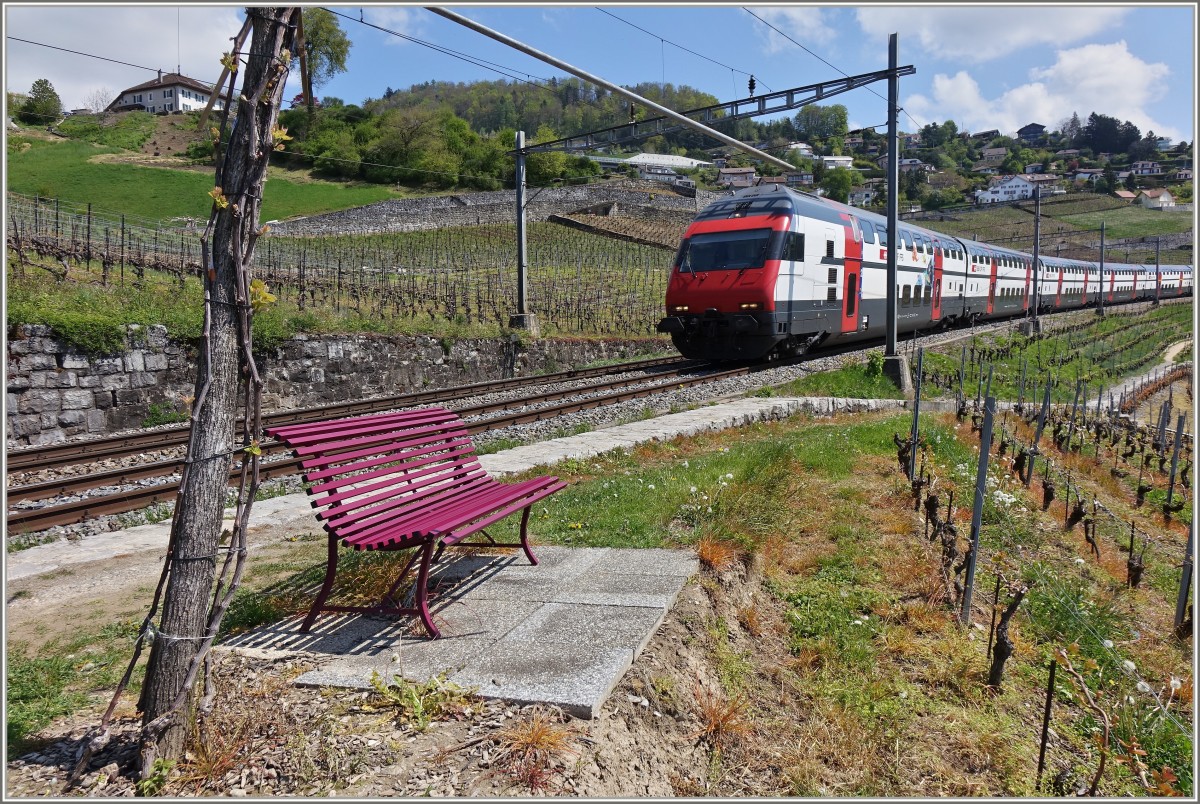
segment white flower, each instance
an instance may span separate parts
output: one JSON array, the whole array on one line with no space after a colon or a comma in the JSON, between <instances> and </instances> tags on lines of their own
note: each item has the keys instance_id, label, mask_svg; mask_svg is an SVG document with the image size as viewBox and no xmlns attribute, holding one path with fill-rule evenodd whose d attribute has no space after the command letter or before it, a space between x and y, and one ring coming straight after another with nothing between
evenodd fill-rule
<instances>
[{"instance_id":1,"label":"white flower","mask_svg":"<svg viewBox=\"0 0 1200 804\"><path fill-rule=\"evenodd\" d=\"M1149 684L1144 681L1139 681L1137 685L1138 691L1147 694L1149 694L1151 691Z\"/></svg>"},{"instance_id":2,"label":"white flower","mask_svg":"<svg viewBox=\"0 0 1200 804\"><path fill-rule=\"evenodd\" d=\"M648 484L647 488L650 490L654 490L656 488L654 484Z\"/></svg>"},{"instance_id":3,"label":"white flower","mask_svg":"<svg viewBox=\"0 0 1200 804\"><path fill-rule=\"evenodd\" d=\"M727 480L731 480L735 478L734 477L733 473L728 473L724 476Z\"/></svg>"},{"instance_id":4,"label":"white flower","mask_svg":"<svg viewBox=\"0 0 1200 804\"><path fill-rule=\"evenodd\" d=\"M689 467L689 463L686 459L681 463L684 468L688 468Z\"/></svg>"},{"instance_id":5,"label":"white flower","mask_svg":"<svg viewBox=\"0 0 1200 804\"><path fill-rule=\"evenodd\" d=\"M1106 649L1111 649L1115 646L1112 640L1105 639L1102 643Z\"/></svg>"},{"instance_id":6,"label":"white flower","mask_svg":"<svg viewBox=\"0 0 1200 804\"><path fill-rule=\"evenodd\" d=\"M900 691L898 696L902 699L907 699L908 695L907 691Z\"/></svg>"},{"instance_id":7,"label":"white flower","mask_svg":"<svg viewBox=\"0 0 1200 804\"><path fill-rule=\"evenodd\" d=\"M1170 687L1172 691L1178 691L1181 687L1181 680L1173 676L1170 679Z\"/></svg>"},{"instance_id":8,"label":"white flower","mask_svg":"<svg viewBox=\"0 0 1200 804\"><path fill-rule=\"evenodd\" d=\"M690 489L690 493L692 494L696 494L698 490L696 486L691 486Z\"/></svg>"},{"instance_id":9,"label":"white flower","mask_svg":"<svg viewBox=\"0 0 1200 804\"><path fill-rule=\"evenodd\" d=\"M1086 562L1083 558L1076 558L1074 560L1077 565L1082 565Z\"/></svg>"},{"instance_id":10,"label":"white flower","mask_svg":"<svg viewBox=\"0 0 1200 804\"><path fill-rule=\"evenodd\" d=\"M1127 673L1132 674L1136 672L1136 666L1133 661L1129 660L1124 660L1121 664L1122 669Z\"/></svg>"}]
</instances>

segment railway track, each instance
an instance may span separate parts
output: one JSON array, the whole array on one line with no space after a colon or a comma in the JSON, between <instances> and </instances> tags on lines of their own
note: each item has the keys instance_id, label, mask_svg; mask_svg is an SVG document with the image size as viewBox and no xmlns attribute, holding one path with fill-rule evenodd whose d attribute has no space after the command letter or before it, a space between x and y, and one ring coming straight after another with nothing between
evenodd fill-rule
<instances>
[{"instance_id":1,"label":"railway track","mask_svg":"<svg viewBox=\"0 0 1200 804\"><path fill-rule=\"evenodd\" d=\"M265 426L325 419L426 404L445 403L468 420L468 431L473 435L514 425L547 420L566 414L749 374L770 366L766 364L709 370L696 361L658 359L583 371L564 372L516 381L502 381L287 412L264 416ZM163 460L12 486L8 490L7 528L10 534L29 533L136 510L176 499L183 455ZM183 426L147 433L10 453L9 473L76 465L143 454L149 450L183 449L189 428ZM535 392L522 398L463 405L453 404L500 390L543 386L553 382L641 370L647 375L612 379L574 388ZM282 444L269 439L262 443L261 479L267 480L297 473L298 466ZM42 506L20 505L61 496L77 495L110 486L119 487L114 491ZM33 453L48 453L47 464L38 464ZM236 481L240 465L236 460L229 478ZM21 457L14 467L13 455Z\"/></svg>"}]
</instances>

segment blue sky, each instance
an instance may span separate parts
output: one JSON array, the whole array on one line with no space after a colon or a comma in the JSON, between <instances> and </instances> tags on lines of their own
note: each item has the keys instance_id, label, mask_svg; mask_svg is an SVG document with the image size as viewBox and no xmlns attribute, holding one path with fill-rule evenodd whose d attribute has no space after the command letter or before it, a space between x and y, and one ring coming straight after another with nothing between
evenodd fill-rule
<instances>
[{"instance_id":1,"label":"blue sky","mask_svg":"<svg viewBox=\"0 0 1200 804\"><path fill-rule=\"evenodd\" d=\"M778 91L886 68L888 34L899 33L899 63L916 67L916 75L901 79L902 131L950 119L968 131L996 128L1007 134L1032 121L1053 129L1072 113L1101 112L1175 140L1194 140L1196 9L1193 4L1127 5L774 5L604 5L565 4L525 5L482 4L446 7L612 82L624 85L662 81L693 86L724 100L747 95L747 73L754 73L760 92ZM218 58L239 25L242 6L81 6L5 4L6 35L152 67L182 67L185 74L211 82L219 73ZM464 82L501 78L501 74L364 26L359 19L502 66L508 73L542 79L564 73L417 6L328 6L354 18L341 23L353 42L348 69L317 92L353 103L429 80ZM150 78L154 73L5 39L6 89L26 92L35 78L49 78L69 107L81 106L97 88L116 91ZM887 123L885 82L829 99L847 106L852 128ZM793 40L778 34L746 9Z\"/></svg>"}]
</instances>

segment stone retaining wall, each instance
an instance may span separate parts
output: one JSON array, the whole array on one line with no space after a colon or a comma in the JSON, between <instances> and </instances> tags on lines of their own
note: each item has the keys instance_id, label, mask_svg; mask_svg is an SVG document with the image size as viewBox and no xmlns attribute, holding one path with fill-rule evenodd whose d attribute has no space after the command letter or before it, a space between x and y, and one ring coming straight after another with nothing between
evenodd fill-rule
<instances>
[{"instance_id":1,"label":"stone retaining wall","mask_svg":"<svg viewBox=\"0 0 1200 804\"><path fill-rule=\"evenodd\" d=\"M605 359L621 359L670 352L670 341L658 338L618 340L550 339L532 341L479 339L446 341L427 336L299 336L258 359L264 381L263 410L268 412L567 369ZM9 448L58 442L77 437L97 436L143 427L153 405L163 412L186 412L195 389L195 349L169 341L164 327L128 327L127 350L119 356L88 356L56 338L48 326L19 325L8 328L6 440Z\"/></svg>"},{"instance_id":2,"label":"stone retaining wall","mask_svg":"<svg viewBox=\"0 0 1200 804\"><path fill-rule=\"evenodd\" d=\"M403 232L488 224L510 224L515 222L516 190L498 191L382 201L362 207L271 224L272 236L310 236L354 233ZM527 220L544 221L554 214L566 214L599 204L614 203L625 209L636 208L639 216L646 216L649 209L689 216L724 194L699 191L696 198L680 196L660 184L626 181L573 187L537 189L530 191L527 198Z\"/></svg>"}]
</instances>

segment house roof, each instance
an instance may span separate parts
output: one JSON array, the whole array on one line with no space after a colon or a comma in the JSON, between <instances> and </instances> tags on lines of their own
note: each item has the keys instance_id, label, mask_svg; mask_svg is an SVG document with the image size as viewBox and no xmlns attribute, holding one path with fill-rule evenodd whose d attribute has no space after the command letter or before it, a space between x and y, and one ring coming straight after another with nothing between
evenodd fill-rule
<instances>
[{"instance_id":1,"label":"house roof","mask_svg":"<svg viewBox=\"0 0 1200 804\"><path fill-rule=\"evenodd\" d=\"M1117 197L1128 200L1136 199L1136 194L1130 191L1126 190L1118 190L1114 193Z\"/></svg>"},{"instance_id":2,"label":"house roof","mask_svg":"<svg viewBox=\"0 0 1200 804\"><path fill-rule=\"evenodd\" d=\"M755 168L749 167L745 167L741 168L721 168L717 173L725 175L749 175L755 173Z\"/></svg>"},{"instance_id":3,"label":"house roof","mask_svg":"<svg viewBox=\"0 0 1200 804\"><path fill-rule=\"evenodd\" d=\"M162 86L183 86L187 88L208 93L213 92L213 86L177 73L168 73L144 83L122 90L118 97L127 93L153 89Z\"/></svg>"},{"instance_id":4,"label":"house roof","mask_svg":"<svg viewBox=\"0 0 1200 804\"><path fill-rule=\"evenodd\" d=\"M681 168L688 168L711 165L712 163L676 155L664 154L640 153L625 160L628 164L637 165L651 165Z\"/></svg>"},{"instance_id":5,"label":"house roof","mask_svg":"<svg viewBox=\"0 0 1200 804\"><path fill-rule=\"evenodd\" d=\"M1170 197L1169 192L1165 189L1148 189L1140 191L1142 195L1152 198L1157 198L1163 196L1164 194Z\"/></svg>"}]
</instances>

